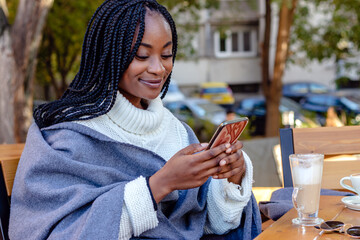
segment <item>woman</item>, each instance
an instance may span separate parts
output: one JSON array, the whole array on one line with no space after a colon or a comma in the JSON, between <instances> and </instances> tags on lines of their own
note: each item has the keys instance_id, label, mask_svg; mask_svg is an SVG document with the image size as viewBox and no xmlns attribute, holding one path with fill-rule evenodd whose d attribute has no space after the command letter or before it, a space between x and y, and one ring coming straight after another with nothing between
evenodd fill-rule
<instances>
[{"instance_id":1,"label":"woman","mask_svg":"<svg viewBox=\"0 0 360 240\"><path fill-rule=\"evenodd\" d=\"M18 169L13 189L9 232L11 239L22 239L25 235L29 239L126 239L134 238L179 239L199 239L207 234L224 235L247 239L255 237L260 232L259 213L251 193L252 177L252 167L250 159L241 151L242 143L227 144L205 151L207 144L199 144L190 128L176 119L162 104L160 96L165 96L170 79L177 48L177 37L175 25L168 11L154 0L107 0L99 7L90 21L84 41L80 70L61 99L41 106L34 113L35 124L30 128L26 144Z\"/></svg>"}]
</instances>

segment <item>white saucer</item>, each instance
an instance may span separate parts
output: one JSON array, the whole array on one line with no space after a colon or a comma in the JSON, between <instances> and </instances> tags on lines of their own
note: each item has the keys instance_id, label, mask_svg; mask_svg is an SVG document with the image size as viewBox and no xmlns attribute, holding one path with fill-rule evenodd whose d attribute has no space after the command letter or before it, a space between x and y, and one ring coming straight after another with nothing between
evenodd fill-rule
<instances>
[{"instance_id":1,"label":"white saucer","mask_svg":"<svg viewBox=\"0 0 360 240\"><path fill-rule=\"evenodd\" d=\"M360 211L360 197L358 196L347 196L349 197L345 197L340 200L346 205L349 209Z\"/></svg>"}]
</instances>

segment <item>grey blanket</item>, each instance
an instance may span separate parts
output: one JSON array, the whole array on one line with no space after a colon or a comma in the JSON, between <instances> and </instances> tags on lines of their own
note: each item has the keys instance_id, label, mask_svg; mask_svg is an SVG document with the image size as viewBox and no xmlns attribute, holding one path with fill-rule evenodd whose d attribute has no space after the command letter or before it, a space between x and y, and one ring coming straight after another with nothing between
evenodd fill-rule
<instances>
[{"instance_id":1,"label":"grey blanket","mask_svg":"<svg viewBox=\"0 0 360 240\"><path fill-rule=\"evenodd\" d=\"M135 179L139 176L151 176L165 164L165 160L151 151L132 145L117 142L99 133L81 125L73 123L62 123L40 130L34 123L29 130L25 148L19 163L12 193L9 233L11 239L44 239L118 239L119 227L125 184ZM143 233L139 238L176 239L199 239L202 235L206 217L206 196L210 179L202 187L187 190L175 191L164 198L158 206L157 212L159 223L157 227ZM251 236L243 239L250 239L259 233L260 216L253 197L244 212L248 212L250 216L243 216L244 220L239 228L230 233L242 240L242 235ZM198 142L195 136L188 127L190 142Z\"/></svg>"}]
</instances>

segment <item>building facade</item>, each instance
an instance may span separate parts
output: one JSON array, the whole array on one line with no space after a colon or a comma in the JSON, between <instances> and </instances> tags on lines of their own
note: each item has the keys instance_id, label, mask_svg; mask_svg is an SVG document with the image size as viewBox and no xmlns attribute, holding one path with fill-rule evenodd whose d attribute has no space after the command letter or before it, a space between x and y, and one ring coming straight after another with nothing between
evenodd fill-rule
<instances>
[{"instance_id":1,"label":"building facade","mask_svg":"<svg viewBox=\"0 0 360 240\"><path fill-rule=\"evenodd\" d=\"M196 58L191 60L177 60L174 67L173 76L181 87L189 87L197 85L203 82L219 81L228 83L235 92L261 92L261 47L263 36L265 21L265 0L221 0L219 9L201 10L201 19L199 25L199 30L194 40L193 44L196 50L197 54ZM334 64L331 60L325 63L314 63L304 67L293 65L289 65L286 69L284 75L283 82L304 81L312 81L324 83L332 87L336 74ZM273 12L271 45L270 54L273 56L275 52L278 19L275 8ZM270 66L274 65L272 61L273 57L270 57ZM184 33L179 32L179 35Z\"/></svg>"}]
</instances>

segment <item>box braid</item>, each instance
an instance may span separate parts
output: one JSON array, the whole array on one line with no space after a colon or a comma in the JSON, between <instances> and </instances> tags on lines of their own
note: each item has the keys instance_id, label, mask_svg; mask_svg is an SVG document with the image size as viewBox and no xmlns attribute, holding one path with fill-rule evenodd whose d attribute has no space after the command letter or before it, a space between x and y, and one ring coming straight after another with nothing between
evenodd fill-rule
<instances>
[{"instance_id":1,"label":"box braid","mask_svg":"<svg viewBox=\"0 0 360 240\"><path fill-rule=\"evenodd\" d=\"M89 23L84 38L82 49L81 61L79 70L75 77L61 98L52 102L40 105L34 112L34 117L35 121L40 128L46 127L57 123L69 121L90 119L107 113L113 106L117 95L119 80L134 58L142 40L145 29L145 15L148 10L160 12L171 27L173 46L172 50L173 54L173 64L175 59L177 48L177 34L175 24L170 14L165 7L157 3L156 0L107 0L96 10ZM161 98L166 95L170 81L171 72L163 86ZM133 43L136 36L135 44Z\"/></svg>"}]
</instances>

